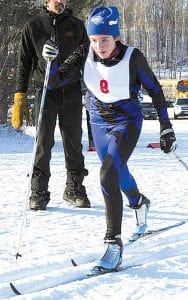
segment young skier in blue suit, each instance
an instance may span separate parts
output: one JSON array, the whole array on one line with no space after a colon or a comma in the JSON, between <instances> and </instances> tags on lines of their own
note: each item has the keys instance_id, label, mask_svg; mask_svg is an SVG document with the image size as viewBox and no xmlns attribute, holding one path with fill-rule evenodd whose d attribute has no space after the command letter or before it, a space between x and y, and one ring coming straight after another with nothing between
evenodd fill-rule
<instances>
[{"instance_id":1,"label":"young skier in blue suit","mask_svg":"<svg viewBox=\"0 0 188 300\"><path fill-rule=\"evenodd\" d=\"M95 146L101 162L100 178L101 188L104 197L106 213L106 232L104 240L106 247L104 254L100 259L96 260L92 273L109 272L116 270L121 263L123 250L123 246L121 238L121 231L123 207L122 193L126 194L130 207L134 212L135 221L136 227L133 235L138 235L144 233L147 227L147 215L150 204L150 200L140 192L133 176L129 171L127 163L137 143L141 131L143 118L139 101L139 93L142 85L147 90L157 111L160 124L160 139L161 149L166 153L170 153L176 149L176 140L174 132L168 116L166 102L160 85L142 53L136 48L120 43L120 32L118 23L119 19L119 14L116 7L105 6L95 8L88 17L87 31L90 41L90 45L82 45L68 58L60 68L58 75L62 83L68 81L68 70L72 69L72 76L70 80L77 76L82 68L84 81L89 91L90 95L87 102L87 108L90 114L90 119Z\"/></svg>"}]
</instances>

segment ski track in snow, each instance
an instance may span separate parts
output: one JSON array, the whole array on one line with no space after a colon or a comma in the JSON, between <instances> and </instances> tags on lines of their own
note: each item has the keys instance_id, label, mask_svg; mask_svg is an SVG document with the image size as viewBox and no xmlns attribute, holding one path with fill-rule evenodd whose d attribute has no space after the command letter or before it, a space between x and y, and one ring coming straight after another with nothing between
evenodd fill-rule
<instances>
[{"instance_id":1,"label":"ski track in snow","mask_svg":"<svg viewBox=\"0 0 188 300\"><path fill-rule=\"evenodd\" d=\"M15 260L25 199L27 192L28 177L35 132L33 127L23 129L24 133L15 131L7 126L0 126L0 189L1 193L0 232L0 260L1 264L0 275L0 299L52 299L56 300L73 299L87 299L91 300L104 299L145 300L188 299L188 206L187 202L188 188L188 172L173 155L165 155L158 149L151 149L146 147L150 142L159 142L159 121L144 121L143 131L134 153L129 162L129 167L137 181L141 191L151 199L151 204L148 221L148 229L154 229L185 220L186 224L162 233L154 237L139 241L127 247L126 244L133 228L132 219L132 211L126 207L127 202L124 197L124 206L122 230L122 237L124 244L123 266L134 264L144 264L125 271L69 282L85 276L92 265L91 261L99 256L103 250L103 238L105 230L104 204L100 190L99 179L100 164L95 152L87 152L87 142L86 121L83 117L83 149L86 165L89 170L89 175L84 181L92 205L91 209L77 209L62 202L62 197L65 181L64 157L61 140L57 128L56 133L56 143L53 150L51 165L51 171L52 175L50 181L51 201L46 212L34 212L27 209L20 249L21 257ZM188 120L172 120L178 144L177 152L188 165ZM17 288L26 295L15 296L9 286L10 281L14 283ZM74 268L71 264L71 258L75 259L79 266Z\"/></svg>"},{"instance_id":2,"label":"ski track in snow","mask_svg":"<svg viewBox=\"0 0 188 300\"><path fill-rule=\"evenodd\" d=\"M181 235L179 238L179 234L177 231L177 235L174 236L173 242L166 244L166 243L161 246L161 240L159 237L153 244L152 240L155 240L155 238L149 239L150 247L147 249L146 241L138 241L140 251L135 253L137 253L137 257L135 260L134 253L134 248L137 248L136 244L130 246L133 250L130 252L125 250L126 254L125 256L126 258L121 266L124 267L127 265L137 265L141 264L141 266L136 267L138 273L142 273L144 268L144 270L150 269L151 266L157 273L157 267L152 264L156 262L159 267L162 260L177 256L182 256L186 257L188 253L188 242L184 240L181 240ZM65 262L58 271L58 268L50 272L50 270L47 266L44 273L35 274L35 268L33 273L30 269L30 273L21 278L21 280L16 280L15 283L18 290L24 292L22 293L27 293L27 291L33 292L37 291L44 290L50 286L52 287L54 286L63 285L67 283L70 284L69 281L73 281L79 279L85 278L85 274L87 274L92 265L91 263L81 265L77 267L66 267L67 263ZM0 290L2 294L10 293L10 289L8 287L7 282L5 282L5 288ZM174 245L175 242L180 242L175 248ZM175 275L172 273L170 278L173 279ZM121 273L126 273L129 271L123 271ZM159 273L165 272L165 269ZM92 278L86 280L88 281L92 280ZM84 262L87 262L86 257ZM115 276L114 273L110 275Z\"/></svg>"}]
</instances>

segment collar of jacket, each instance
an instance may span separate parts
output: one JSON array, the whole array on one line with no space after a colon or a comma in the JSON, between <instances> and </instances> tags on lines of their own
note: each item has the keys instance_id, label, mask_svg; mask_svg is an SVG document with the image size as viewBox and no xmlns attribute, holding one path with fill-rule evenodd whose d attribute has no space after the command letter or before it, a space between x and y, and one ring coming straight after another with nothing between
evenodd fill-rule
<instances>
[{"instance_id":1,"label":"collar of jacket","mask_svg":"<svg viewBox=\"0 0 188 300\"><path fill-rule=\"evenodd\" d=\"M44 9L43 14L52 19L56 19L57 21L60 20L65 19L63 18L72 16L72 10L70 9L65 8L63 12L60 14L55 13L51 11L49 11L46 9Z\"/></svg>"}]
</instances>

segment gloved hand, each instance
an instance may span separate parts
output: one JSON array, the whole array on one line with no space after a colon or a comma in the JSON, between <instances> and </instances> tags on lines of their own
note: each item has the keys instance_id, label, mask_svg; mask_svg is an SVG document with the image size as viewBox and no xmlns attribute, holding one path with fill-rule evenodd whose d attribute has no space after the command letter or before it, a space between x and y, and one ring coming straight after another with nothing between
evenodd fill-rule
<instances>
[{"instance_id":1,"label":"gloved hand","mask_svg":"<svg viewBox=\"0 0 188 300\"><path fill-rule=\"evenodd\" d=\"M170 122L168 121L161 123L160 138L160 147L164 152L164 153L168 154L175 151L177 146L176 144L176 140L174 131Z\"/></svg>"},{"instance_id":2,"label":"gloved hand","mask_svg":"<svg viewBox=\"0 0 188 300\"><path fill-rule=\"evenodd\" d=\"M20 128L22 126L24 117L25 117L26 121L26 125L30 124L29 123L29 112L28 101L26 95L26 93L20 92L16 92L14 98L14 103L12 107L12 114L11 121L12 127L14 127L16 129Z\"/></svg>"},{"instance_id":3,"label":"gloved hand","mask_svg":"<svg viewBox=\"0 0 188 300\"><path fill-rule=\"evenodd\" d=\"M50 40L49 40L44 44L43 48L42 55L45 60L51 60L51 61L55 59L57 56L59 52L59 51L56 44Z\"/></svg>"},{"instance_id":4,"label":"gloved hand","mask_svg":"<svg viewBox=\"0 0 188 300\"><path fill-rule=\"evenodd\" d=\"M69 66L71 67L67 68L65 72L64 71L62 67L59 67L55 72L55 68L56 67L52 66L48 82L48 89L50 90L68 86L70 84L77 82L81 79L81 73L80 69L75 66ZM54 67L54 71L53 69Z\"/></svg>"},{"instance_id":5,"label":"gloved hand","mask_svg":"<svg viewBox=\"0 0 188 300\"><path fill-rule=\"evenodd\" d=\"M61 74L58 70L58 66L56 62L55 62L51 64L50 72L48 82L48 87L46 87L50 90L56 89L60 87L61 85Z\"/></svg>"}]
</instances>

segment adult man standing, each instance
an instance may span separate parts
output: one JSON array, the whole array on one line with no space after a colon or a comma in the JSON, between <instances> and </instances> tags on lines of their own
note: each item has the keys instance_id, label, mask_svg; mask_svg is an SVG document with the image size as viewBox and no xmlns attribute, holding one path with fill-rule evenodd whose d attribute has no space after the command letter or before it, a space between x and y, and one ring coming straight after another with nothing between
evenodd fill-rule
<instances>
[{"instance_id":1,"label":"adult man standing","mask_svg":"<svg viewBox=\"0 0 188 300\"><path fill-rule=\"evenodd\" d=\"M30 197L29 208L35 210L45 210L50 200L50 193L48 190L49 179L51 175L50 168L51 151L54 144L54 133L57 116L63 142L67 175L66 185L63 198L77 207L90 207L90 203L87 196L83 182L84 176L88 175L88 171L84 167L84 160L81 141L82 133L81 125L82 119L82 100L80 79L64 87L47 90L42 118L38 140L35 160L31 182L31 188L32 192ZM23 122L23 114L27 116L28 108L26 94L28 87L29 77L32 71L36 87L36 99L35 103L36 117L38 119L39 112L46 65L44 57L44 45L49 41L57 45L57 52L52 62L50 76L67 57L76 48L83 43L87 43L88 39L84 25L82 21L72 15L72 12L66 8L66 0L45 0L45 10L41 13L27 21L24 27L21 39L18 61L18 65L16 85L16 90L12 112L12 127L19 128Z\"/></svg>"}]
</instances>

